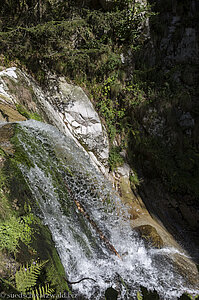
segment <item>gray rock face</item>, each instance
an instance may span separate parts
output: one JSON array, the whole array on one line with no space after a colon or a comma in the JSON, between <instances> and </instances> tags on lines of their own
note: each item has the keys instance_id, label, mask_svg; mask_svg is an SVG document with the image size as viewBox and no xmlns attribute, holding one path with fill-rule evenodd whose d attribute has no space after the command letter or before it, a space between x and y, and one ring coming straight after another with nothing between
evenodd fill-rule
<instances>
[{"instance_id":1,"label":"gray rock face","mask_svg":"<svg viewBox=\"0 0 199 300\"><path fill-rule=\"evenodd\" d=\"M194 126L194 122L195 124L194 120L191 115L190 112L186 112L188 113L182 113L180 117L179 122L180 126L186 129L193 128Z\"/></svg>"},{"instance_id":2,"label":"gray rock face","mask_svg":"<svg viewBox=\"0 0 199 300\"><path fill-rule=\"evenodd\" d=\"M161 50L165 50L166 52L166 61L169 61L168 62L172 60L180 63L185 61L186 60L190 60L192 63L194 60L198 55L198 51L197 36L195 28L186 28L184 29L184 33L181 40L175 43L172 43L171 41L176 30L177 30L174 24L168 29L170 29L170 33L167 38L164 38L161 43Z\"/></svg>"},{"instance_id":3,"label":"gray rock face","mask_svg":"<svg viewBox=\"0 0 199 300\"><path fill-rule=\"evenodd\" d=\"M14 67L0 72L0 105L7 105L16 111L16 104L21 104L25 106L27 110L33 113L37 113L41 115L45 121L59 128L64 134L72 136L80 146L83 146L90 156L94 164L104 173L106 172L103 164L106 165L108 160L109 150L108 137L105 129L102 125L98 115L88 97L80 87L68 84L64 78L53 77L49 77L48 88L46 91L41 89L31 76ZM9 119L6 121L22 121L23 119L20 114L16 114L14 119ZM4 121L7 119L0 118Z\"/></svg>"},{"instance_id":4,"label":"gray rock face","mask_svg":"<svg viewBox=\"0 0 199 300\"><path fill-rule=\"evenodd\" d=\"M164 0L157 0L158 8L161 12L159 18L160 26L162 21L163 31L157 38L159 41L155 47L159 49L162 53L162 60L167 66L171 66L175 63L183 63L187 64L199 62L198 57L199 52L198 41L198 30L197 21L198 1L196 0L188 1L183 3L179 1L168 1L168 6L166 6ZM165 9L161 9L161 7L165 7Z\"/></svg>"},{"instance_id":5,"label":"gray rock face","mask_svg":"<svg viewBox=\"0 0 199 300\"><path fill-rule=\"evenodd\" d=\"M77 139L88 151L92 151L100 161L106 164L108 159L109 150L108 137L105 129L102 125L98 115L93 106L91 102L85 93L80 87L67 83L63 77L58 79L56 82L54 80L54 90L52 90L48 96L49 101L51 102L56 110L58 110L65 124L70 131ZM51 79L51 85L53 84Z\"/></svg>"},{"instance_id":6,"label":"gray rock face","mask_svg":"<svg viewBox=\"0 0 199 300\"><path fill-rule=\"evenodd\" d=\"M159 114L156 108L149 108L146 114L143 118L143 120L142 124L145 129L150 135L162 137L164 132L166 122L164 117Z\"/></svg>"}]
</instances>

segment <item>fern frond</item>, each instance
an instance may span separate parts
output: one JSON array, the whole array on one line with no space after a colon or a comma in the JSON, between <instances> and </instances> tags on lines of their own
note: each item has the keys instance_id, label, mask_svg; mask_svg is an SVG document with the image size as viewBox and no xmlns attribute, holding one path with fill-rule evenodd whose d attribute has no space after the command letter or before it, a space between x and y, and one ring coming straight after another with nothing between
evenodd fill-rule
<instances>
[{"instance_id":1,"label":"fern frond","mask_svg":"<svg viewBox=\"0 0 199 300\"><path fill-rule=\"evenodd\" d=\"M143 298L141 293L139 292L141 291L137 291L137 298L138 300L142 300Z\"/></svg>"},{"instance_id":2,"label":"fern frond","mask_svg":"<svg viewBox=\"0 0 199 300\"><path fill-rule=\"evenodd\" d=\"M24 293L29 290L35 286L38 278L44 265L49 261L47 259L46 261L38 262L35 264L30 265L32 266L28 266L28 263L25 267L24 265L20 267L20 268L16 273L15 277L16 287L20 292Z\"/></svg>"},{"instance_id":3,"label":"fern frond","mask_svg":"<svg viewBox=\"0 0 199 300\"><path fill-rule=\"evenodd\" d=\"M44 286L40 286L34 290L31 291L32 297L33 300L40 300L40 299L45 297L47 295L52 295L54 293L54 289L52 288L50 288L49 284L45 284Z\"/></svg>"}]
</instances>

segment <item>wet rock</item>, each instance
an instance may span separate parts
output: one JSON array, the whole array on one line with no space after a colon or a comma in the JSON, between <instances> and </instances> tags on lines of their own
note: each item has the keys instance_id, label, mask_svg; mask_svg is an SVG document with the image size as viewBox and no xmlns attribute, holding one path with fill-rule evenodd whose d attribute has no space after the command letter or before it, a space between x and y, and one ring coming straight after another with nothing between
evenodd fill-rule
<instances>
[{"instance_id":1,"label":"wet rock","mask_svg":"<svg viewBox=\"0 0 199 300\"><path fill-rule=\"evenodd\" d=\"M2 278L6 276L15 274L19 266L19 263L10 256L12 255L9 255L0 251L0 277L2 277Z\"/></svg>"},{"instance_id":2,"label":"wet rock","mask_svg":"<svg viewBox=\"0 0 199 300\"><path fill-rule=\"evenodd\" d=\"M0 148L8 154L9 154L13 155L14 151L14 149L12 143L10 141L11 137L14 135L13 125L11 124L7 124L3 125L0 125Z\"/></svg>"},{"instance_id":3,"label":"wet rock","mask_svg":"<svg viewBox=\"0 0 199 300\"><path fill-rule=\"evenodd\" d=\"M105 292L105 296L106 300L117 300L118 298L118 292L113 288L112 287L108 288Z\"/></svg>"},{"instance_id":4,"label":"wet rock","mask_svg":"<svg viewBox=\"0 0 199 300\"><path fill-rule=\"evenodd\" d=\"M173 264L176 269L183 277L187 282L187 283L191 284L194 288L199 290L199 274L196 265L191 261L189 257L186 256L179 253L174 253L176 254L171 254L173 255L169 257L173 260Z\"/></svg>"},{"instance_id":5,"label":"wet rock","mask_svg":"<svg viewBox=\"0 0 199 300\"><path fill-rule=\"evenodd\" d=\"M15 108L10 105L4 104L5 103L0 103L0 122L6 122L23 121L27 119L19 113Z\"/></svg>"},{"instance_id":6,"label":"wet rock","mask_svg":"<svg viewBox=\"0 0 199 300\"><path fill-rule=\"evenodd\" d=\"M169 233L165 229L162 225L158 223L158 220L154 219L152 215L149 214L142 199L137 191L136 186L132 186L132 185L129 179L129 176L132 172L128 164L125 163L124 165L116 169L113 175L112 179L114 183L114 186L118 192L123 202L126 206L128 211L131 224L132 228L139 232L142 237L149 243L154 247L158 247L159 248L165 246L171 246L178 247L178 245Z\"/></svg>"},{"instance_id":7,"label":"wet rock","mask_svg":"<svg viewBox=\"0 0 199 300\"><path fill-rule=\"evenodd\" d=\"M159 234L158 234L156 229L153 226L149 225L143 225L141 226L133 228L141 235L142 239L143 238L150 244L154 247L161 248L163 247L163 241Z\"/></svg>"}]
</instances>

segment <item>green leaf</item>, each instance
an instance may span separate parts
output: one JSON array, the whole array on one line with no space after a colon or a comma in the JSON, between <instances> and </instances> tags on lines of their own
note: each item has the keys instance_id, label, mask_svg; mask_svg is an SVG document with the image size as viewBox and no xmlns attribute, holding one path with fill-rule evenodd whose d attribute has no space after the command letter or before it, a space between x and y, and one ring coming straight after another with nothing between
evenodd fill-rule
<instances>
[{"instance_id":1,"label":"green leaf","mask_svg":"<svg viewBox=\"0 0 199 300\"><path fill-rule=\"evenodd\" d=\"M16 272L15 279L17 289L21 292L24 293L34 287L36 286L37 280L40 275L42 269L48 261L47 259L46 261L40 262L41 263L37 262L34 264L29 265L31 266L25 265L21 266L19 270Z\"/></svg>"}]
</instances>

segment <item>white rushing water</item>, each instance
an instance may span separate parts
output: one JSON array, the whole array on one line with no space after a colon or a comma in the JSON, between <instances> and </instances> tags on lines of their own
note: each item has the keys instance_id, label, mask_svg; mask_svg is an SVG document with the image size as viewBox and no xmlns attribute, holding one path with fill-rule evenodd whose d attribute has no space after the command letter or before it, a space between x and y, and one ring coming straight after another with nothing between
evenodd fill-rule
<instances>
[{"instance_id":1,"label":"white rushing water","mask_svg":"<svg viewBox=\"0 0 199 300\"><path fill-rule=\"evenodd\" d=\"M85 280L73 285L73 290L79 295L85 296L86 299L104 299L104 294L107 287L112 287L119 291L119 299L136 299L136 293L141 284L149 290L156 290L163 299L176 299L184 292L195 292L188 289L182 276L175 272L167 254L176 250L168 249L159 250L146 248L143 242L132 229L129 224L128 215L120 200L114 193L110 185L91 163L89 157L80 149L70 137L65 136L52 126L31 120L19 124L18 138L21 145L32 164L31 168L22 164L21 169L41 209L40 215L51 232L66 273L67 278L71 281L77 281L86 276L94 280ZM120 258L110 251L98 234L97 230L78 209L75 200L83 206L90 218L107 238L121 256Z\"/></svg>"}]
</instances>

